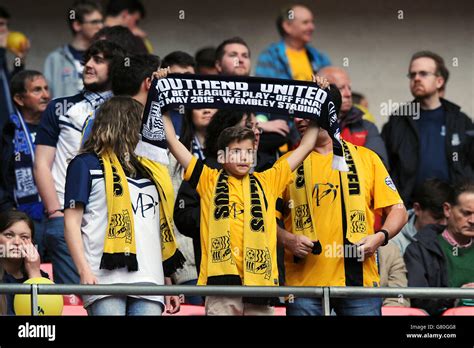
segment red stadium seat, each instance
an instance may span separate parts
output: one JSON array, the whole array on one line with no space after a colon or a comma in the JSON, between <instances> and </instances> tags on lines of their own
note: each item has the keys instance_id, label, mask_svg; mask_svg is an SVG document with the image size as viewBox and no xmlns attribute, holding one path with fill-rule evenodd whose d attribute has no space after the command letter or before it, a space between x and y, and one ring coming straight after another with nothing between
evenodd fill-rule
<instances>
[{"instance_id":1,"label":"red stadium seat","mask_svg":"<svg viewBox=\"0 0 474 348\"><path fill-rule=\"evenodd\" d=\"M181 310L177 313L172 315L177 316L204 316L205 314L205 307L203 306L189 305L181 304L180 309ZM164 312L163 315L167 316L171 315L171 314Z\"/></svg>"},{"instance_id":2,"label":"red stadium seat","mask_svg":"<svg viewBox=\"0 0 474 348\"><path fill-rule=\"evenodd\" d=\"M81 306L82 308L83 303L82 299L79 297L73 294L69 294L71 295L63 295L64 301L64 306Z\"/></svg>"},{"instance_id":3,"label":"red stadium seat","mask_svg":"<svg viewBox=\"0 0 474 348\"><path fill-rule=\"evenodd\" d=\"M53 268L52 263L42 263L40 266L40 268L41 270L49 275L49 279L52 281L54 281L53 276Z\"/></svg>"},{"instance_id":4,"label":"red stadium seat","mask_svg":"<svg viewBox=\"0 0 474 348\"><path fill-rule=\"evenodd\" d=\"M86 316L88 315L86 309L83 308L83 306L73 305L65 305L63 308L62 315L65 316Z\"/></svg>"},{"instance_id":5,"label":"red stadium seat","mask_svg":"<svg viewBox=\"0 0 474 348\"><path fill-rule=\"evenodd\" d=\"M425 310L417 308L407 307L387 306L383 306L382 309L382 316L429 316L429 315Z\"/></svg>"},{"instance_id":6,"label":"red stadium seat","mask_svg":"<svg viewBox=\"0 0 474 348\"><path fill-rule=\"evenodd\" d=\"M448 309L441 315L443 316L474 316L474 307L468 306L459 306L461 307L456 307Z\"/></svg>"},{"instance_id":7,"label":"red stadium seat","mask_svg":"<svg viewBox=\"0 0 474 348\"><path fill-rule=\"evenodd\" d=\"M286 316L286 307L274 307L274 315L277 316Z\"/></svg>"}]
</instances>

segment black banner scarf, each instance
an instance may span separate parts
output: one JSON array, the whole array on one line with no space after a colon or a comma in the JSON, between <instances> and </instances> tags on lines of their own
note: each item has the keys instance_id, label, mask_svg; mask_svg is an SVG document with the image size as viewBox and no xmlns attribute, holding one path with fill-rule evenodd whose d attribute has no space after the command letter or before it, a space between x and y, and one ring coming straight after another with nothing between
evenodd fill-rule
<instances>
[{"instance_id":1,"label":"black banner scarf","mask_svg":"<svg viewBox=\"0 0 474 348\"><path fill-rule=\"evenodd\" d=\"M252 112L261 112L292 116L296 115L301 118L317 120L320 127L327 130L333 142L333 168L342 171L349 171L344 158L337 115L332 93L330 89L323 90L312 82L256 77L205 75L179 74L170 74L166 78L153 80L149 91L142 122L141 139L136 149L137 155L146 157L150 159L168 165L167 145L162 117L162 113L173 108L187 108L194 109L209 108L242 110Z\"/></svg>"}]
</instances>

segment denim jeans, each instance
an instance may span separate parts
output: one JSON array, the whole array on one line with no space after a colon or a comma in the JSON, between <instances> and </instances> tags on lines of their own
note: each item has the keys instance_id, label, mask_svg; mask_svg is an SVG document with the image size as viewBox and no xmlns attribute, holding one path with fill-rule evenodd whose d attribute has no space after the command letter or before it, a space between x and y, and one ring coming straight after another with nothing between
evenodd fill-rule
<instances>
[{"instance_id":1,"label":"denim jeans","mask_svg":"<svg viewBox=\"0 0 474 348\"><path fill-rule=\"evenodd\" d=\"M196 305L204 305L204 300L202 296L196 295L198 296L185 296L184 302L185 304ZM196 285L197 283L197 279L193 279L182 283L178 285Z\"/></svg>"},{"instance_id":2,"label":"denim jeans","mask_svg":"<svg viewBox=\"0 0 474 348\"><path fill-rule=\"evenodd\" d=\"M97 300L87 307L88 316L105 316L109 315L116 316L158 316L162 315L163 309L163 305L159 302L145 299L122 296L110 296Z\"/></svg>"},{"instance_id":3,"label":"denim jeans","mask_svg":"<svg viewBox=\"0 0 474 348\"><path fill-rule=\"evenodd\" d=\"M64 217L57 217L48 220L46 223L45 235L44 239L48 254L51 260L53 267L54 282L58 284L80 284L80 278L69 252L64 236Z\"/></svg>"},{"instance_id":4,"label":"denim jeans","mask_svg":"<svg viewBox=\"0 0 474 348\"><path fill-rule=\"evenodd\" d=\"M382 298L339 298L330 300L330 307L334 310L337 315L344 316L381 316ZM292 303L287 303L287 316L323 316L322 299L318 298L295 298Z\"/></svg>"}]
</instances>

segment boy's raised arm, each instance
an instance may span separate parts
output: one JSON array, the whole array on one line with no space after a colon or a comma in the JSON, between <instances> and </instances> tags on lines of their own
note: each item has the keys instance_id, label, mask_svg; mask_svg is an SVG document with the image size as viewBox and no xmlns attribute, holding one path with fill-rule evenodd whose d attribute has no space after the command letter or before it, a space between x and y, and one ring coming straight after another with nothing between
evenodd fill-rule
<instances>
[{"instance_id":1,"label":"boy's raised arm","mask_svg":"<svg viewBox=\"0 0 474 348\"><path fill-rule=\"evenodd\" d=\"M170 150L173 155L184 169L185 171L189 165L191 161L193 156L189 150L177 139L174 127L171 118L168 113L163 113L163 120L166 136L167 143Z\"/></svg>"},{"instance_id":2,"label":"boy's raised arm","mask_svg":"<svg viewBox=\"0 0 474 348\"><path fill-rule=\"evenodd\" d=\"M311 121L301 140L300 144L287 158L291 171L293 171L299 166L315 147L318 135L320 130L315 121Z\"/></svg>"}]
</instances>

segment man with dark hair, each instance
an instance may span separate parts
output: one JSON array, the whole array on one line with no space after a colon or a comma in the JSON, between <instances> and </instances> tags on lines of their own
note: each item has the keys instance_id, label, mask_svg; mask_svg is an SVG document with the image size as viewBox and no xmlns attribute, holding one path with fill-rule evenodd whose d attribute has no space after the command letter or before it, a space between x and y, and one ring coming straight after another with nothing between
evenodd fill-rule
<instances>
[{"instance_id":1,"label":"man with dark hair","mask_svg":"<svg viewBox=\"0 0 474 348\"><path fill-rule=\"evenodd\" d=\"M443 203L448 200L452 190L449 184L438 179L427 179L415 192L413 202L413 209L408 210L408 221L398 235L392 240L400 249L403 256L406 249L412 242L416 241L415 236L424 226L431 224L445 224L446 222L443 210Z\"/></svg>"},{"instance_id":2,"label":"man with dark hair","mask_svg":"<svg viewBox=\"0 0 474 348\"><path fill-rule=\"evenodd\" d=\"M147 34L138 26L139 22L145 18L146 14L145 8L140 0L109 0L106 9L106 14L105 25L109 27L118 25L126 27L136 36L143 41L148 53L152 53L152 49L151 45L147 39Z\"/></svg>"},{"instance_id":3,"label":"man with dark hair","mask_svg":"<svg viewBox=\"0 0 474 348\"><path fill-rule=\"evenodd\" d=\"M112 42L120 46L129 54L147 54L148 52L143 42L140 38L136 36L126 27L115 25L117 26L104 27L100 30L94 35L93 42L101 40L107 40Z\"/></svg>"},{"instance_id":4,"label":"man with dark hair","mask_svg":"<svg viewBox=\"0 0 474 348\"><path fill-rule=\"evenodd\" d=\"M445 84L446 69L443 59L438 55L432 52L422 51L414 54L410 62L408 75L411 92L415 99L411 102L394 111L383 128L382 135L386 145L392 176L405 203L411 206L413 202L413 195L415 188L421 185L427 178L437 178L452 184L458 184L467 179L474 179L474 127L471 119L461 111L459 106L440 97L440 90Z\"/></svg>"},{"instance_id":5,"label":"man with dark hair","mask_svg":"<svg viewBox=\"0 0 474 348\"><path fill-rule=\"evenodd\" d=\"M206 47L197 51L195 55L196 67L196 72L199 74L205 74L214 75L218 73L215 66L216 56L216 49L213 47Z\"/></svg>"},{"instance_id":6,"label":"man with dark hair","mask_svg":"<svg viewBox=\"0 0 474 348\"><path fill-rule=\"evenodd\" d=\"M35 227L35 243L42 259L44 255L43 233L45 225L44 216L44 207L40 199L33 175L34 153L36 134L38 130L42 112L46 109L50 96L47 83L44 77L40 72L31 70L23 70L12 77L10 89L16 112L10 115L10 119L3 130L0 146L1 175L0 180L0 211L14 208L24 212L33 220Z\"/></svg>"},{"instance_id":7,"label":"man with dark hair","mask_svg":"<svg viewBox=\"0 0 474 348\"><path fill-rule=\"evenodd\" d=\"M54 98L77 94L83 87L82 77L84 53L89 47L93 41L93 37L103 26L102 6L94 0L76 0L67 13L68 24L73 36L73 41L58 48L49 54L46 59L44 65L44 69L45 75L49 83L52 96Z\"/></svg>"},{"instance_id":8,"label":"man with dark hair","mask_svg":"<svg viewBox=\"0 0 474 348\"><path fill-rule=\"evenodd\" d=\"M111 75L112 91L114 95L128 95L134 97L140 93L140 91L148 91L151 85L152 75L160 66L160 59L158 56L147 54L142 55L136 55L128 57L115 59L112 64ZM136 99L145 106L146 103L146 92L143 98Z\"/></svg>"},{"instance_id":9,"label":"man with dark hair","mask_svg":"<svg viewBox=\"0 0 474 348\"><path fill-rule=\"evenodd\" d=\"M474 236L474 182L468 182L455 187L448 199L443 205L444 216L447 220L447 225L427 225L416 234L416 240L409 245L404 256L408 272L408 287L451 287L456 288L463 287L474 288L474 249L472 240ZM446 309L454 305L454 301L450 299L435 300L411 298L412 306L425 309L432 315L439 315ZM464 300L460 300L462 306Z\"/></svg>"},{"instance_id":10,"label":"man with dark hair","mask_svg":"<svg viewBox=\"0 0 474 348\"><path fill-rule=\"evenodd\" d=\"M110 77L113 95L124 95L131 96L142 104L146 104L147 95L151 85L152 77L153 72L157 70L160 66L160 60L158 56L147 54L135 55L127 57L116 57L112 62L110 72ZM86 121L83 130L82 143L83 145L91 133L94 122L95 112Z\"/></svg>"},{"instance_id":11,"label":"man with dark hair","mask_svg":"<svg viewBox=\"0 0 474 348\"><path fill-rule=\"evenodd\" d=\"M7 39L9 34L8 23L10 19L10 15L6 9L0 6L0 132L7 121L10 115L14 112L14 108L9 90L9 84L11 77L19 71L23 70L25 57L29 48L29 43L28 41L22 45L19 51L13 52L19 59L20 65L16 59L12 73L9 72L7 65L6 52L7 54Z\"/></svg>"},{"instance_id":12,"label":"man with dark hair","mask_svg":"<svg viewBox=\"0 0 474 348\"><path fill-rule=\"evenodd\" d=\"M262 52L258 59L256 70L256 75L268 77L301 80L311 81L311 75L316 73L323 67L331 64L329 58L308 44L312 41L312 36L314 29L314 18L310 9L304 5L296 4L282 9L277 19L277 29L281 38L280 42L272 44Z\"/></svg>"},{"instance_id":13,"label":"man with dark hair","mask_svg":"<svg viewBox=\"0 0 474 348\"><path fill-rule=\"evenodd\" d=\"M53 265L55 282L77 284L80 280L69 253L64 237L64 195L66 170L70 159L74 157L80 148L83 128L86 120L101 104L112 96L109 68L112 60L116 57L123 56L125 52L120 46L105 40L101 40L92 44L85 53L84 58L85 63L83 76L84 90L75 95L56 99L49 103L42 117L36 141L34 172L38 190L43 201L48 219L46 229L45 240Z\"/></svg>"},{"instance_id":14,"label":"man with dark hair","mask_svg":"<svg viewBox=\"0 0 474 348\"><path fill-rule=\"evenodd\" d=\"M240 76L249 76L251 68L251 55L250 50L246 42L241 37L234 37L224 41L216 48L216 59L215 66L219 75ZM257 118L263 131L260 150L267 153L276 159L278 148L286 143L286 137L290 131L287 121L288 117L273 115L273 119L269 121L268 115L258 114Z\"/></svg>"},{"instance_id":15,"label":"man with dark hair","mask_svg":"<svg viewBox=\"0 0 474 348\"><path fill-rule=\"evenodd\" d=\"M216 61L215 63L216 69L219 75L241 76L249 76L251 67L250 50L246 42L241 37L233 37L222 42L216 49Z\"/></svg>"},{"instance_id":16,"label":"man with dark hair","mask_svg":"<svg viewBox=\"0 0 474 348\"><path fill-rule=\"evenodd\" d=\"M175 73L182 74L186 73L193 74L195 73L195 61L193 57L187 53L182 51L174 51L165 56L162 62L161 66L164 68L169 68L170 73ZM177 135L181 136L183 120L184 111L181 107L180 109L174 109L169 112L171 118Z\"/></svg>"},{"instance_id":17,"label":"man with dark hair","mask_svg":"<svg viewBox=\"0 0 474 348\"><path fill-rule=\"evenodd\" d=\"M170 53L164 57L161 66L164 68L169 67L171 73L187 73L194 74L195 72L196 63L193 57L187 53L182 51L175 51Z\"/></svg>"}]
</instances>

